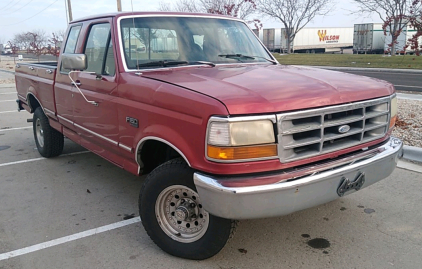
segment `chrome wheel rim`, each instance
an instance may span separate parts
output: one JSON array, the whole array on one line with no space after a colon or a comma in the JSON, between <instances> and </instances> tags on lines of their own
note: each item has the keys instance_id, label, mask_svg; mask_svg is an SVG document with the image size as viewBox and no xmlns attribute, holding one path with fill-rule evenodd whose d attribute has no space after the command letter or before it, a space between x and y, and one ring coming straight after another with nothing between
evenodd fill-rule
<instances>
[{"instance_id":1,"label":"chrome wheel rim","mask_svg":"<svg viewBox=\"0 0 422 269\"><path fill-rule=\"evenodd\" d=\"M173 185L163 190L156 199L155 211L158 223L164 232L170 237L178 242L189 243L199 240L206 233L209 223L209 213L203 209L199 196L196 192L186 186L178 185Z\"/></svg>"},{"instance_id":2,"label":"chrome wheel rim","mask_svg":"<svg viewBox=\"0 0 422 269\"><path fill-rule=\"evenodd\" d=\"M40 147L43 147L44 145L44 132L42 127L41 122L39 118L37 118L35 125L36 130L35 131L37 140Z\"/></svg>"}]
</instances>

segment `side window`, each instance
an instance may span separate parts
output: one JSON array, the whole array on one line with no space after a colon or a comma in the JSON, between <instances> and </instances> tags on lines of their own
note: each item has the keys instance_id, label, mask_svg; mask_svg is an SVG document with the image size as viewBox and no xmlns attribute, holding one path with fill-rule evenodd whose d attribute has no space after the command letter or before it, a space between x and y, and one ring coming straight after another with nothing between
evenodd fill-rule
<instances>
[{"instance_id":1,"label":"side window","mask_svg":"<svg viewBox=\"0 0 422 269\"><path fill-rule=\"evenodd\" d=\"M115 64L113 48L111 40L110 40L106 56L104 70L103 75L108 75L113 76L115 73Z\"/></svg>"},{"instance_id":2,"label":"side window","mask_svg":"<svg viewBox=\"0 0 422 269\"><path fill-rule=\"evenodd\" d=\"M114 54L112 46L110 28L110 23L103 23L101 24L97 24L92 26L90 30L89 35L85 47L85 52L87 59L87 67L86 71L104 75L114 75L115 71Z\"/></svg>"},{"instance_id":3,"label":"side window","mask_svg":"<svg viewBox=\"0 0 422 269\"><path fill-rule=\"evenodd\" d=\"M81 27L79 24L78 26L74 26L70 29L66 42L64 50L64 53L75 53L75 51ZM67 70L62 67L61 66L61 71L65 72L69 72L71 70Z\"/></svg>"}]
</instances>

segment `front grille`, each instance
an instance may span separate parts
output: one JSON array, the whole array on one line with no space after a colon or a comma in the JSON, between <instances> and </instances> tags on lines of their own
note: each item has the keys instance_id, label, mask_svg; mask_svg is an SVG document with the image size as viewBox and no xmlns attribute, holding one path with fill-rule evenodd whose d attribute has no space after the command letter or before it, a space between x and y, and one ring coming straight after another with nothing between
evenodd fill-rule
<instances>
[{"instance_id":1,"label":"front grille","mask_svg":"<svg viewBox=\"0 0 422 269\"><path fill-rule=\"evenodd\" d=\"M288 113L277 114L278 136L278 149L280 161L284 163L298 160L344 149L381 138L385 135L388 130L390 117L390 96L378 99L348 104Z\"/></svg>"}]
</instances>

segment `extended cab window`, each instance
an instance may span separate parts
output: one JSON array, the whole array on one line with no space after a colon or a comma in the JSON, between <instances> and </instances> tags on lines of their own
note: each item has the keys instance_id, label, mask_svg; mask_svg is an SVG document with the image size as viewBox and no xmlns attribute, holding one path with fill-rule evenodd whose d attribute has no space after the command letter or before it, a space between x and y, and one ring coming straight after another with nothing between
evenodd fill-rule
<instances>
[{"instance_id":1,"label":"extended cab window","mask_svg":"<svg viewBox=\"0 0 422 269\"><path fill-rule=\"evenodd\" d=\"M79 26L72 26L70 30L68 36L66 40L65 48L64 49L64 53L75 53L77 43L79 35L81 29L81 25L77 25ZM67 70L62 67L61 66L61 71L64 72L68 72L71 70Z\"/></svg>"},{"instance_id":2,"label":"extended cab window","mask_svg":"<svg viewBox=\"0 0 422 269\"><path fill-rule=\"evenodd\" d=\"M110 25L109 23L103 23L101 24L96 24L91 27L87 41L85 47L85 52L87 59L87 67L86 71L90 72L94 72L98 74L105 75L115 75L115 68L114 55L111 38Z\"/></svg>"}]
</instances>

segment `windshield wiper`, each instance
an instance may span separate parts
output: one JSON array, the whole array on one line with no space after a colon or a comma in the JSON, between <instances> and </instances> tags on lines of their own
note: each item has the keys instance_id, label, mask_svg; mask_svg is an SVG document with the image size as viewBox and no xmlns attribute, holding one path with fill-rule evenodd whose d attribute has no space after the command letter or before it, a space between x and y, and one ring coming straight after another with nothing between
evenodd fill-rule
<instances>
[{"instance_id":1,"label":"windshield wiper","mask_svg":"<svg viewBox=\"0 0 422 269\"><path fill-rule=\"evenodd\" d=\"M186 61L175 61L163 60L161 61L155 61L144 63L138 64L137 66L138 68L143 67L151 67L158 66L165 67L177 65L187 64L190 62Z\"/></svg>"},{"instance_id":2,"label":"windshield wiper","mask_svg":"<svg viewBox=\"0 0 422 269\"><path fill-rule=\"evenodd\" d=\"M212 67L215 67L216 65L215 63L207 61L193 61L189 63L201 64L208 65Z\"/></svg>"},{"instance_id":3,"label":"windshield wiper","mask_svg":"<svg viewBox=\"0 0 422 269\"><path fill-rule=\"evenodd\" d=\"M217 56L225 58L243 59L252 59L252 60L256 58L254 57L241 54L221 54Z\"/></svg>"},{"instance_id":4,"label":"windshield wiper","mask_svg":"<svg viewBox=\"0 0 422 269\"><path fill-rule=\"evenodd\" d=\"M274 60L259 56L251 56L240 54L223 54L221 55L217 55L220 57L236 59L252 59L258 58L263 59L274 64L277 64L276 60L275 62Z\"/></svg>"}]
</instances>

